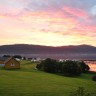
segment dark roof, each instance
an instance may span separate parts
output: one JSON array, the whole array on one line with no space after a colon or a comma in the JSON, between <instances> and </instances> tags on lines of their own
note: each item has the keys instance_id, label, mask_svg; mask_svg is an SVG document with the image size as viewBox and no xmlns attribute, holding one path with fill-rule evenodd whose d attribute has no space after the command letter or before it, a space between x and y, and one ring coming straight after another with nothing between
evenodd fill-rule
<instances>
[{"instance_id":1,"label":"dark roof","mask_svg":"<svg viewBox=\"0 0 96 96\"><path fill-rule=\"evenodd\" d=\"M5 61L10 57L0 57L0 61Z\"/></svg>"},{"instance_id":2,"label":"dark roof","mask_svg":"<svg viewBox=\"0 0 96 96\"><path fill-rule=\"evenodd\" d=\"M10 57L8 58L3 62L6 63L11 59L15 57ZM15 58L15 60L16 60L16 59Z\"/></svg>"}]
</instances>

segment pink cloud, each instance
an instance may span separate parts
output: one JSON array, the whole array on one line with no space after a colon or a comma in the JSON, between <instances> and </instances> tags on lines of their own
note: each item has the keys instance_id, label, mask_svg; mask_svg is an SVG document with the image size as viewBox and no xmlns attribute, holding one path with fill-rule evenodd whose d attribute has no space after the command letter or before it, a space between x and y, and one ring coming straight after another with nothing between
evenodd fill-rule
<instances>
[{"instance_id":1,"label":"pink cloud","mask_svg":"<svg viewBox=\"0 0 96 96\"><path fill-rule=\"evenodd\" d=\"M68 34L69 33L65 31L68 31L70 29L74 28L74 26L75 28L78 22L76 19L70 17L64 16L64 14L62 12L58 11L59 12L54 12L50 13L46 12L27 12L21 17L22 21L26 22L24 23L29 23L30 21L30 25L31 25L37 29L38 29L42 32L48 32L61 33L62 31L62 35L64 32L64 34Z\"/></svg>"},{"instance_id":2,"label":"pink cloud","mask_svg":"<svg viewBox=\"0 0 96 96\"><path fill-rule=\"evenodd\" d=\"M95 26L85 24L81 25L82 24L79 24L75 26L76 27L68 31L72 31L72 34L76 35L74 34L77 34L82 36L86 36L94 38L95 36L96 38L96 26L94 25Z\"/></svg>"},{"instance_id":3,"label":"pink cloud","mask_svg":"<svg viewBox=\"0 0 96 96\"><path fill-rule=\"evenodd\" d=\"M13 18L15 20L19 18L22 14L19 12L22 12L22 9L14 8L10 6L11 7L7 6L4 6L0 5L0 18L4 19L4 18L8 19L12 19Z\"/></svg>"},{"instance_id":4,"label":"pink cloud","mask_svg":"<svg viewBox=\"0 0 96 96\"><path fill-rule=\"evenodd\" d=\"M63 9L64 11L71 15L82 18L88 18L88 14L84 11L80 9L76 8L72 8L72 7L65 6Z\"/></svg>"}]
</instances>

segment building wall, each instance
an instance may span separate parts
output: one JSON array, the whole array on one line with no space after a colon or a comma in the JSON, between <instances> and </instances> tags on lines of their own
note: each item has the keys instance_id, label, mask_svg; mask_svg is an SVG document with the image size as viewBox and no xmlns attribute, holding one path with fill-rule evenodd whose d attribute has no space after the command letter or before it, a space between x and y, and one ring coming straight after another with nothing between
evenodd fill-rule
<instances>
[{"instance_id":1,"label":"building wall","mask_svg":"<svg viewBox=\"0 0 96 96\"><path fill-rule=\"evenodd\" d=\"M6 61L5 68L6 69L19 69L20 67L20 63L13 58L11 59L7 62Z\"/></svg>"}]
</instances>

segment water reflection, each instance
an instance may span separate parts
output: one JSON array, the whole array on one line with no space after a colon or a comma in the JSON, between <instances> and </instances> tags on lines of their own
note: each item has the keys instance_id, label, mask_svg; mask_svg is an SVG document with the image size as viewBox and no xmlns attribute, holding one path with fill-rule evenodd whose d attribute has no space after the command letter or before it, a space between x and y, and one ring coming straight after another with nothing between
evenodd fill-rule
<instances>
[{"instance_id":1,"label":"water reflection","mask_svg":"<svg viewBox=\"0 0 96 96\"><path fill-rule=\"evenodd\" d=\"M86 64L90 67L90 71L95 71L96 73L96 61L85 61Z\"/></svg>"}]
</instances>

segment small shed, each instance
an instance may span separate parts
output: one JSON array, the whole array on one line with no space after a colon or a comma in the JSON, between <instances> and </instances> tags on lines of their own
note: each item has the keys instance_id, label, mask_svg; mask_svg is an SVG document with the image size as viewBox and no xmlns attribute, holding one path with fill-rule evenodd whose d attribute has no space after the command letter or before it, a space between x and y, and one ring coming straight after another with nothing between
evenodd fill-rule
<instances>
[{"instance_id":1,"label":"small shed","mask_svg":"<svg viewBox=\"0 0 96 96\"><path fill-rule=\"evenodd\" d=\"M0 57L0 66L4 67L6 69L19 69L20 67L20 62L18 61L13 57Z\"/></svg>"}]
</instances>

